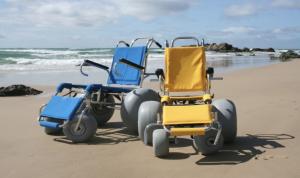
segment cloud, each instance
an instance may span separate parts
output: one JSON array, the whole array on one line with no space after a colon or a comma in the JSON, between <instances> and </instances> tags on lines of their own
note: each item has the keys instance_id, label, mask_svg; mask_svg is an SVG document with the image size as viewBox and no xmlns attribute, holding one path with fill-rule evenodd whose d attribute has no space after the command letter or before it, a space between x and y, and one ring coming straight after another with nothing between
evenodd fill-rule
<instances>
[{"instance_id":1,"label":"cloud","mask_svg":"<svg viewBox=\"0 0 300 178\"><path fill-rule=\"evenodd\" d=\"M136 17L142 20L147 20L164 15L168 15L173 14L184 11L190 8L193 4L197 3L197 1L195 0L184 1L180 0L124 0L120 1L116 0L115 1L111 1L115 4L115 6L119 8L120 12L124 15L128 15Z\"/></svg>"},{"instance_id":2,"label":"cloud","mask_svg":"<svg viewBox=\"0 0 300 178\"><path fill-rule=\"evenodd\" d=\"M75 35L70 38L73 40L80 40L81 38L81 36L77 35Z\"/></svg>"},{"instance_id":3,"label":"cloud","mask_svg":"<svg viewBox=\"0 0 300 178\"><path fill-rule=\"evenodd\" d=\"M34 0L7 0L7 7L4 16L8 16L15 19L15 23L27 23L29 22L36 25L41 26L55 25L56 26L90 26L96 24L101 24L106 22L111 21L119 16L113 11L117 10L109 4L105 5L99 1L74 1L66 0L58 1L40 0L42 1Z\"/></svg>"},{"instance_id":4,"label":"cloud","mask_svg":"<svg viewBox=\"0 0 300 178\"><path fill-rule=\"evenodd\" d=\"M229 6L230 7L225 8L225 10L224 12L226 16L232 17L236 17L249 16L257 13L260 8L256 5L248 3L249 4L241 4L237 5L237 4Z\"/></svg>"},{"instance_id":5,"label":"cloud","mask_svg":"<svg viewBox=\"0 0 300 178\"><path fill-rule=\"evenodd\" d=\"M264 10L270 10L276 8L281 8L296 9L300 9L300 0L271 0L271 3L267 4L263 2L250 3L240 4L234 4L229 6L225 8L224 13L226 16L231 17L239 17L250 16L258 13L263 11Z\"/></svg>"},{"instance_id":6,"label":"cloud","mask_svg":"<svg viewBox=\"0 0 300 178\"><path fill-rule=\"evenodd\" d=\"M223 36L223 37L227 36L231 36L252 34L256 33L257 30L256 29L252 27L238 26L233 26L231 27L227 27L221 30L213 30L208 32L209 35L218 36Z\"/></svg>"},{"instance_id":7,"label":"cloud","mask_svg":"<svg viewBox=\"0 0 300 178\"><path fill-rule=\"evenodd\" d=\"M180 0L121 0L123 1L115 0L87 0L83 1L65 0L56 1L50 0L6 0L4 6L2 9L2 14L0 11L0 22L13 23L29 23L40 26L91 26L102 25L105 23L110 23L118 20L124 16L131 16L141 20L150 20L165 15L172 15L189 9L193 4L198 2L195 0L184 1Z\"/></svg>"},{"instance_id":8,"label":"cloud","mask_svg":"<svg viewBox=\"0 0 300 178\"><path fill-rule=\"evenodd\" d=\"M264 37L269 38L274 35L272 32L272 30L260 30L253 27L236 26L234 27L228 27L218 31L212 31L208 32L208 34L212 34L218 36L222 38L228 38L226 39L233 38L262 38Z\"/></svg>"},{"instance_id":9,"label":"cloud","mask_svg":"<svg viewBox=\"0 0 300 178\"><path fill-rule=\"evenodd\" d=\"M232 39L247 39L251 40L255 39L260 40L265 39L263 40L268 40L283 39L287 40L288 39L292 40L300 37L300 26L293 26L281 28L267 29L259 29L252 27L237 26L233 27L228 27L221 30L215 30L209 31L207 32L208 36L214 36L215 39L222 39L228 41Z\"/></svg>"},{"instance_id":10,"label":"cloud","mask_svg":"<svg viewBox=\"0 0 300 178\"><path fill-rule=\"evenodd\" d=\"M234 33L232 34L237 33L247 33L254 32L255 30L255 29L251 27L247 27L241 26L239 27L229 27L222 30L224 33Z\"/></svg>"},{"instance_id":11,"label":"cloud","mask_svg":"<svg viewBox=\"0 0 300 178\"><path fill-rule=\"evenodd\" d=\"M0 39L4 39L6 37L4 35L0 34Z\"/></svg>"},{"instance_id":12,"label":"cloud","mask_svg":"<svg viewBox=\"0 0 300 178\"><path fill-rule=\"evenodd\" d=\"M286 8L299 9L300 9L300 0L272 0L272 5L276 7Z\"/></svg>"},{"instance_id":13,"label":"cloud","mask_svg":"<svg viewBox=\"0 0 300 178\"><path fill-rule=\"evenodd\" d=\"M280 28L276 28L272 30L272 33L279 34L299 34L300 36L300 26L296 26L294 27L290 27Z\"/></svg>"}]
</instances>

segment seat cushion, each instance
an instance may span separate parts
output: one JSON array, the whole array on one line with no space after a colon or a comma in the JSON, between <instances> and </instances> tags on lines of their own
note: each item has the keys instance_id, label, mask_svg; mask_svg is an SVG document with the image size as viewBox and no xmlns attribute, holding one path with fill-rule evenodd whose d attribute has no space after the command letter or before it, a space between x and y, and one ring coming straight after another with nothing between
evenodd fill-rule
<instances>
[{"instance_id":1,"label":"seat cushion","mask_svg":"<svg viewBox=\"0 0 300 178\"><path fill-rule=\"evenodd\" d=\"M208 124L212 123L211 105L184 105L180 106L176 105L177 106L164 106L163 109L163 124L165 125L194 124Z\"/></svg>"},{"instance_id":2,"label":"seat cushion","mask_svg":"<svg viewBox=\"0 0 300 178\"><path fill-rule=\"evenodd\" d=\"M67 120L71 120L74 116L76 112L83 100L83 98L68 97L58 96L53 96L49 102L47 104L42 112L40 116L42 117L46 117L58 119Z\"/></svg>"}]
</instances>

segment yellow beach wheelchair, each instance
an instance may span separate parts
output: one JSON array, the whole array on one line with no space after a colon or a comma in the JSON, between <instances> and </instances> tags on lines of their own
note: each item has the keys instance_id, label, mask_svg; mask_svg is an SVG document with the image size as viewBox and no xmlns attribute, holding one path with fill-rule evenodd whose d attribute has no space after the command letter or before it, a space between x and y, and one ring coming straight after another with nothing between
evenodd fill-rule
<instances>
[{"instance_id":1,"label":"yellow beach wheelchair","mask_svg":"<svg viewBox=\"0 0 300 178\"><path fill-rule=\"evenodd\" d=\"M214 77L214 68L206 68L205 46L200 46L199 39L192 37L178 37L173 40L171 46L165 48L165 71L161 70L156 70L157 74L161 80L161 89L163 93L161 97L161 102L153 101L147 101L142 103L139 109L138 118L138 128L139 136L146 145L153 145L155 156L160 157L168 155L170 138L181 136L189 136L193 139L195 148L204 155L212 154L216 152L222 147L224 142L233 142L237 133L237 122L235 105L229 100L225 99L213 100L214 96L210 91L211 85L211 80L218 79L223 79ZM183 47L174 47L174 43L179 40L194 40L197 44Z\"/></svg>"}]
</instances>

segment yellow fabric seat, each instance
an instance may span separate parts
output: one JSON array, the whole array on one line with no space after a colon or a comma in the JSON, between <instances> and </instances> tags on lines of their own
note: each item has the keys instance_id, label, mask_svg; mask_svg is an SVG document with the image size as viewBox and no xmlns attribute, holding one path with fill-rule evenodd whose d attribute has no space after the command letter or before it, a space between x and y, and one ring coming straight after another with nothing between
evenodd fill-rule
<instances>
[{"instance_id":1,"label":"yellow fabric seat","mask_svg":"<svg viewBox=\"0 0 300 178\"><path fill-rule=\"evenodd\" d=\"M182 105L164 106L163 109L163 125L171 125L190 124L208 124L212 123L212 120L211 105L207 105L206 104L202 105Z\"/></svg>"},{"instance_id":2,"label":"yellow fabric seat","mask_svg":"<svg viewBox=\"0 0 300 178\"><path fill-rule=\"evenodd\" d=\"M173 47L171 48L165 48L165 64L166 72L164 84L165 90L169 92L176 92L199 91L205 91L207 88L206 68L205 47Z\"/></svg>"}]
</instances>

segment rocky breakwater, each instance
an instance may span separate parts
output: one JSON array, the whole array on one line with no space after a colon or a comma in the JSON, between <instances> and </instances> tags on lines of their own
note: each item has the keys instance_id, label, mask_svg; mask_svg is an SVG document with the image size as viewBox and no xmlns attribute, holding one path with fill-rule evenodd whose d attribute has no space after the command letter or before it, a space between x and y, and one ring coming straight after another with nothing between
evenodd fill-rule
<instances>
[{"instance_id":1,"label":"rocky breakwater","mask_svg":"<svg viewBox=\"0 0 300 178\"><path fill-rule=\"evenodd\" d=\"M205 44L206 50L210 51L223 52L253 52L257 51L264 52L274 52L276 51L272 48L256 48L250 49L246 47L245 48L241 48L235 47L231 44L227 43L223 43L217 44L218 43L214 43L210 44Z\"/></svg>"}]
</instances>

